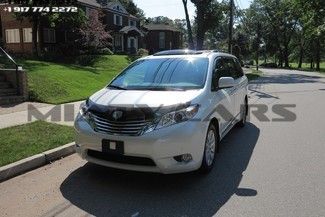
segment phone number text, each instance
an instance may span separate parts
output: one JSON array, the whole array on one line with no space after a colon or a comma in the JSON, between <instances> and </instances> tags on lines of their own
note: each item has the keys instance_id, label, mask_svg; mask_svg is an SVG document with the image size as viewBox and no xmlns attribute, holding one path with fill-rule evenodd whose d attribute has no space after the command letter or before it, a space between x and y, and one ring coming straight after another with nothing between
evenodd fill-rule
<instances>
[{"instance_id":1,"label":"phone number text","mask_svg":"<svg viewBox=\"0 0 325 217\"><path fill-rule=\"evenodd\" d=\"M60 13L73 12L77 12L79 8L75 7L5 7L3 10L7 12L22 13L32 12L39 13L51 13L49 12L56 13Z\"/></svg>"}]
</instances>

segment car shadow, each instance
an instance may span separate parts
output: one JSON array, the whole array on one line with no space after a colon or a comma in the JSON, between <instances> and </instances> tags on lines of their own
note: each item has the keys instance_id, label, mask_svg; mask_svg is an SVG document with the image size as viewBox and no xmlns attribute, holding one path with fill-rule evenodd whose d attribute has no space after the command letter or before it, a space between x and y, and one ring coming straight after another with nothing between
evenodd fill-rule
<instances>
[{"instance_id":1,"label":"car shadow","mask_svg":"<svg viewBox=\"0 0 325 217\"><path fill-rule=\"evenodd\" d=\"M260 130L252 123L248 123L243 129L234 128L223 140L220 149L214 168L210 174L204 175L196 172L183 174L169 175L153 174L115 170L91 164L87 164L71 173L61 185L60 189L63 196L74 205L90 214L97 216L210 216L214 215L234 194L241 196L253 196L257 195L257 191L250 186L250 188L238 188L243 176L243 173L247 167L260 134Z\"/></svg>"},{"instance_id":2,"label":"car shadow","mask_svg":"<svg viewBox=\"0 0 325 217\"><path fill-rule=\"evenodd\" d=\"M277 74L269 75L262 75L259 79L251 81L250 84L298 84L317 83L324 84L325 82L323 81L324 77L320 76L308 75L300 74L296 74L290 73L292 74L281 74L275 75Z\"/></svg>"}]
</instances>

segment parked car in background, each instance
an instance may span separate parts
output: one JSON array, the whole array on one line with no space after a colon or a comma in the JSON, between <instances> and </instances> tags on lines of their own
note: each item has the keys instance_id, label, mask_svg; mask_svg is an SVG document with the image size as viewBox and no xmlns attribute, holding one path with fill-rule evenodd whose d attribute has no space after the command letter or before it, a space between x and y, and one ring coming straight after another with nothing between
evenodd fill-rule
<instances>
[{"instance_id":1,"label":"parked car in background","mask_svg":"<svg viewBox=\"0 0 325 217\"><path fill-rule=\"evenodd\" d=\"M80 112L75 121L76 137L76 150L80 156L90 162L110 167L129 170L164 173L176 173L197 170L207 172L211 170L214 164L221 140L236 124L244 127L246 120L248 99L247 98L247 87L248 81L236 57L228 54L208 51L172 50L163 52L137 60L123 71L107 86L90 97L82 106Z\"/></svg>"}]
</instances>

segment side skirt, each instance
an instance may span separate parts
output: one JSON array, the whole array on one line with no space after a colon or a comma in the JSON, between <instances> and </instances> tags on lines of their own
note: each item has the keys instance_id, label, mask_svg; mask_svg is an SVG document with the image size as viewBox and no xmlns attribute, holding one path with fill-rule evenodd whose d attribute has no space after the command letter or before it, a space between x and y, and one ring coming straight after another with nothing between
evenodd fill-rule
<instances>
[{"instance_id":1,"label":"side skirt","mask_svg":"<svg viewBox=\"0 0 325 217\"><path fill-rule=\"evenodd\" d=\"M220 140L222 140L231 130L239 121L238 117L240 116L240 113L238 114L232 119L230 123L225 130L221 133Z\"/></svg>"}]
</instances>

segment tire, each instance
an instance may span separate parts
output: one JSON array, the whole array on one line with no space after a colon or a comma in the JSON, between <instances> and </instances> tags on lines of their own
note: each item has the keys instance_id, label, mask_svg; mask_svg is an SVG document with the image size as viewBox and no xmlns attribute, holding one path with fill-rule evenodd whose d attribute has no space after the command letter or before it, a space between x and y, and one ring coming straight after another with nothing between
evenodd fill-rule
<instances>
[{"instance_id":1,"label":"tire","mask_svg":"<svg viewBox=\"0 0 325 217\"><path fill-rule=\"evenodd\" d=\"M242 128L245 127L247 121L248 109L248 104L246 98L245 101L244 106L241 106L241 119L238 123L238 126Z\"/></svg>"},{"instance_id":2,"label":"tire","mask_svg":"<svg viewBox=\"0 0 325 217\"><path fill-rule=\"evenodd\" d=\"M210 124L210 125L207 132L204 148L203 157L201 166L199 170L202 173L209 173L213 167L215 162L216 154L218 150L219 142L219 137L217 133L216 127L212 124Z\"/></svg>"}]
</instances>

